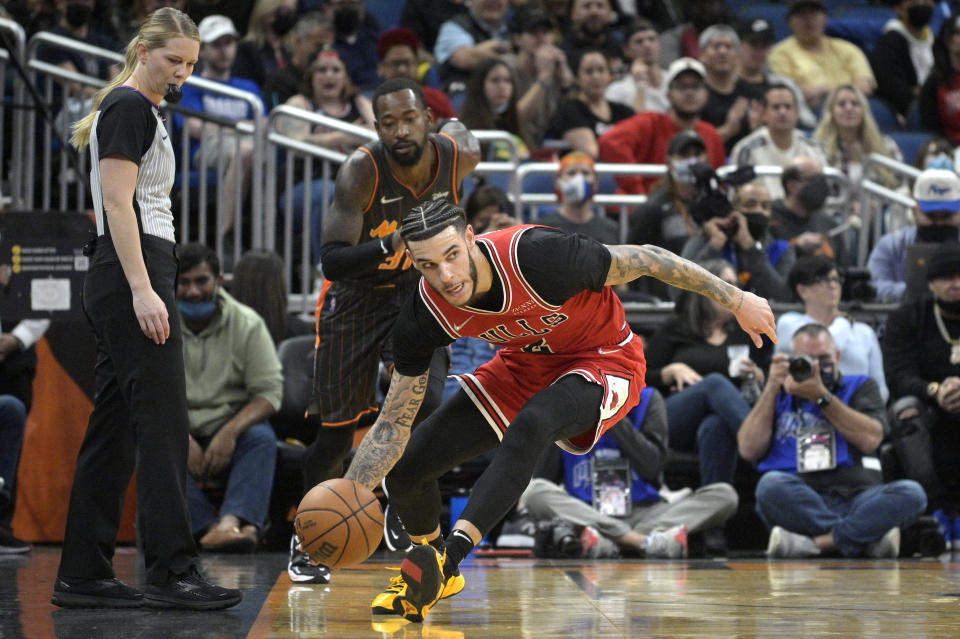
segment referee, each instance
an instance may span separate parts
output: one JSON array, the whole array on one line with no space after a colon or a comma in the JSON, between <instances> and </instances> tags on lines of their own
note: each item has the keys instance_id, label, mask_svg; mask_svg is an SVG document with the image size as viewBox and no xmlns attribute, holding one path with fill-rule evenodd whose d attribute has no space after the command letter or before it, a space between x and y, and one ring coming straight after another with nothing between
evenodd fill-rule
<instances>
[{"instance_id":1,"label":"referee","mask_svg":"<svg viewBox=\"0 0 960 639\"><path fill-rule=\"evenodd\" d=\"M242 593L210 584L199 575L197 552L190 528L185 495L188 443L188 421L181 335L174 291L178 265L169 195L175 176L174 153L157 104L165 97L175 102L196 61L199 48L198 28L187 15L170 7L152 13L126 48L124 70L96 96L91 113L75 125L72 143L80 150L89 145L91 161L91 190L96 211L97 238L86 248L93 258L84 283L83 304L97 340L96 387L93 412L78 456L61 559L51 603L65 607L156 607L206 610L230 607L242 600ZM144 550L146 585L139 591L115 579L112 562L124 495L135 467L139 528Z\"/></svg>"}]
</instances>

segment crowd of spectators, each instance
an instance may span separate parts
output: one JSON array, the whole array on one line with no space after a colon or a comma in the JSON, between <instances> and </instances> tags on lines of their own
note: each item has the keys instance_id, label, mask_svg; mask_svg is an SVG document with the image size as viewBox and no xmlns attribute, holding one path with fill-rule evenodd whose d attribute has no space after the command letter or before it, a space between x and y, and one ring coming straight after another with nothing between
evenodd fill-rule
<instances>
[{"instance_id":1,"label":"crowd of spectators","mask_svg":"<svg viewBox=\"0 0 960 639\"><path fill-rule=\"evenodd\" d=\"M254 94L268 110L281 104L373 130L376 125L369 97L382 80L404 77L420 81L435 119L458 117L471 129L496 129L511 133L523 159L557 161L557 209L539 216L539 222L615 245L624 229L628 242L660 245L699 263L720 277L777 302L803 304L778 319L779 346L754 349L721 308L686 292L678 297L671 318L648 338L647 384L655 389L650 410L611 435L649 489L628 526L576 516L582 504L544 506L561 473L545 473L521 500L540 518L565 517L634 551L668 557L681 536L722 526L736 506L737 494L714 488L688 496L687 508L651 516L642 503L657 501L666 448L698 455L700 489L733 483L738 462L753 461L765 472L755 495L761 520L771 528L771 556L810 556L834 549L845 555L889 556L900 539L890 531L911 526L923 511L936 512L948 542L960 505L955 476L945 469L944 450L960 453L945 424L956 425L960 379L955 282L960 259L948 259L909 293L911 272L954 246L960 221L960 180L954 170L954 145L960 144L957 78L960 71L960 15L939 15L932 0L898 0L869 46L829 35L833 9L821 0L789 0L785 37L777 42L775 25L763 18L741 21L721 1L681 3L678 20L667 11L636 16L637 3L597 0L554 2L407 0L399 14L381 14L358 0L252 0L231 2L174 0L10 2L31 31L43 30L114 51L140 17L162 5L179 6L197 20L202 43L197 76ZM217 424L196 424L190 466L198 491L208 473L219 474L225 495L219 510L193 490L195 534L205 548L252 547L264 526L269 483L256 494L232 494L228 448L240 473L247 465L272 478L266 420L279 404L279 362L271 362L269 389L245 387L244 380L201 399L218 411ZM217 169L222 234L242 222L254 146L242 126L231 133L189 116L174 125L191 139L190 165ZM918 480L931 498L928 507L915 482L884 484L872 473L840 473L841 466L869 467L887 430L886 404L900 406L888 418L897 434L927 415L939 477L903 460L903 477ZM912 305L897 315L900 331L881 343L874 328L844 313L844 275L866 262L877 301ZM918 201L905 223L874 240L870 255L859 255L861 224L884 210L860 210L861 182L868 179ZM616 193L648 196L623 225L591 200L602 188L597 162L663 165L663 177L617 175ZM309 233L314 259L322 242L322 214L334 189L316 165L313 175L297 174L292 192L277 194L299 211L310 192L310 225L298 218L295 233ZM188 336L200 345L232 312L249 319L246 307L217 286L218 266L204 253L194 266L211 271L205 300L186 299L185 309L215 300L223 316L208 324L184 314ZM506 193L480 183L465 204L475 226L494 229L520 222ZM364 141L339 130L281 116L276 129L293 140L348 153ZM181 105L221 123L251 120L247 102L188 86ZM727 207L704 207L704 176L725 165L782 168L722 193ZM950 363L912 362L896 341L919 324L932 350L946 345ZM43 47L39 56L68 70L107 79L116 70L82 55ZM272 348L304 328L288 325L246 289L266 324L256 326L257 341ZM811 442L808 458L786 459L804 451L791 429L804 428L805 414L833 433L831 456ZM882 520L852 521L842 510L883 497L903 506ZM781 505L792 499L818 499L839 485L844 499L807 512L784 513ZM456 344L452 363L465 369L494 353L488 344ZM917 180L867 161L871 153L915 164L924 174ZM617 291L628 300L668 301L667 288L642 282L633 290ZM784 357L798 353L813 357L816 383L797 379ZM927 131L932 139L914 155L897 145L897 131ZM503 143L483 142L485 161L510 157ZM250 274L283 269L276 256L264 255ZM819 483L787 478L806 472L834 473ZM632 460L636 447L660 448L657 458ZM239 458L244 438L254 441L252 458ZM63 104L67 122L84 107ZM696 506L714 494L711 509Z\"/></svg>"}]
</instances>

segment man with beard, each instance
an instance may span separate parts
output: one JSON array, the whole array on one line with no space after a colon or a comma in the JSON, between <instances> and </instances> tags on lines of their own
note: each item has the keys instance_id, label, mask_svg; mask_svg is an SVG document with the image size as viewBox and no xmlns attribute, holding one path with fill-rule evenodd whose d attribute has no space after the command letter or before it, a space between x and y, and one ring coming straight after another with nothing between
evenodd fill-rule
<instances>
[{"instance_id":1,"label":"man with beard","mask_svg":"<svg viewBox=\"0 0 960 639\"><path fill-rule=\"evenodd\" d=\"M600 50L614 65L622 65L623 50L619 41L613 34L612 25L616 16L608 0L573 0L570 11L571 26L560 45L568 61L578 60L586 50ZM613 68L615 73L621 69Z\"/></svg>"},{"instance_id":2,"label":"man with beard","mask_svg":"<svg viewBox=\"0 0 960 639\"><path fill-rule=\"evenodd\" d=\"M421 202L445 198L458 203L462 180L479 162L480 150L478 140L457 120L440 121L436 134L429 132L434 121L418 83L408 78L395 78L382 83L372 97L378 139L359 148L349 156L338 172L334 200L324 224L324 243L321 249L321 265L326 283L317 305L317 348L315 358L314 392L306 419L317 429L317 436L305 453L303 465L305 490L341 474L343 461L352 446L354 433L361 419L375 413L379 363L383 361L387 371L393 369L393 326L403 300L414 291L419 277L404 249L397 226L404 215ZM288 573L293 582L327 583L331 572L325 567L312 565L293 539ZM443 348L433 353L426 404L439 405L448 364ZM409 544L388 504L385 537L389 547L405 549Z\"/></svg>"},{"instance_id":3,"label":"man with beard","mask_svg":"<svg viewBox=\"0 0 960 639\"><path fill-rule=\"evenodd\" d=\"M625 321L624 308L611 288L646 275L701 294L730 310L758 347L764 333L775 339L773 314L765 300L721 280L700 267L656 246L604 245L583 235L569 235L552 228L521 225L477 236L467 224L463 209L439 199L417 206L404 218L401 231L408 256L422 276L418 294L408 299L395 323L396 365L381 414L358 449L346 477L371 489L384 478L398 512L417 544L401 563L401 575L371 603L373 615L398 615L419 623L438 599L456 594L466 585L457 565L513 506L530 481L540 453L554 442L575 455L589 452L601 436L638 404L645 377L644 349ZM456 376L462 388L410 434L410 427L423 402L432 352L464 335L504 346L473 374ZM474 486L465 509L446 540L441 536L438 478L462 462L496 448L496 454Z\"/></svg>"},{"instance_id":4,"label":"man with beard","mask_svg":"<svg viewBox=\"0 0 960 639\"><path fill-rule=\"evenodd\" d=\"M958 228L960 224L960 178L953 170L939 169L926 169L914 184L913 196L916 201L914 212L916 224L882 236L870 253L868 267L880 302L898 302L904 299L907 287L906 268L908 247L916 243L942 243L946 241L958 242Z\"/></svg>"}]
</instances>

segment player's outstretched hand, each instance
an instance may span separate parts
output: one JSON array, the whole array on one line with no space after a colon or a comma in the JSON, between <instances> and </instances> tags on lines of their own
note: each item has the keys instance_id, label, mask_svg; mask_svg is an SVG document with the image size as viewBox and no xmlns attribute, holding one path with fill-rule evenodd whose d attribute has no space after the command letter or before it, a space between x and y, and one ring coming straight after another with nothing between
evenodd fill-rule
<instances>
[{"instance_id":1,"label":"player's outstretched hand","mask_svg":"<svg viewBox=\"0 0 960 639\"><path fill-rule=\"evenodd\" d=\"M775 318L767 300L744 290L742 302L739 308L735 313L738 322L743 329L751 338L758 348L762 347L762 335L766 334L775 343L777 342Z\"/></svg>"}]
</instances>

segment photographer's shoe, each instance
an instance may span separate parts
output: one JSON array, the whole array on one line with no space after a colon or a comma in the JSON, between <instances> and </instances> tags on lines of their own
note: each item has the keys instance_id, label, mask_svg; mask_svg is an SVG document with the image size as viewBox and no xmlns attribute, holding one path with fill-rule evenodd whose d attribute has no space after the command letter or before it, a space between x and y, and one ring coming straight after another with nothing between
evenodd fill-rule
<instances>
[{"instance_id":1,"label":"photographer's shoe","mask_svg":"<svg viewBox=\"0 0 960 639\"><path fill-rule=\"evenodd\" d=\"M867 545L864 552L867 557L878 559L894 559L898 557L900 549L901 533L898 527L892 528L880 539Z\"/></svg>"},{"instance_id":2,"label":"photographer's shoe","mask_svg":"<svg viewBox=\"0 0 960 639\"><path fill-rule=\"evenodd\" d=\"M239 590L224 588L207 582L195 567L191 567L185 574L173 576L166 584L149 584L144 587L144 606L156 608L171 608L195 610L216 610L232 607L242 601L242 594Z\"/></svg>"},{"instance_id":3,"label":"photographer's shoe","mask_svg":"<svg viewBox=\"0 0 960 639\"><path fill-rule=\"evenodd\" d=\"M673 559L686 558L688 553L688 547L687 530L685 524L665 530L652 532L647 535L644 545L645 557L650 558L662 558Z\"/></svg>"},{"instance_id":4,"label":"photographer's shoe","mask_svg":"<svg viewBox=\"0 0 960 639\"><path fill-rule=\"evenodd\" d=\"M820 555L821 551L816 545L813 539L803 535L790 532L779 526L774 526L771 532L766 553L769 558L806 558Z\"/></svg>"},{"instance_id":5,"label":"photographer's shoe","mask_svg":"<svg viewBox=\"0 0 960 639\"><path fill-rule=\"evenodd\" d=\"M115 578L107 579L78 579L58 577L55 583L51 603L64 608L132 608L141 607L144 603L144 594Z\"/></svg>"}]
</instances>

